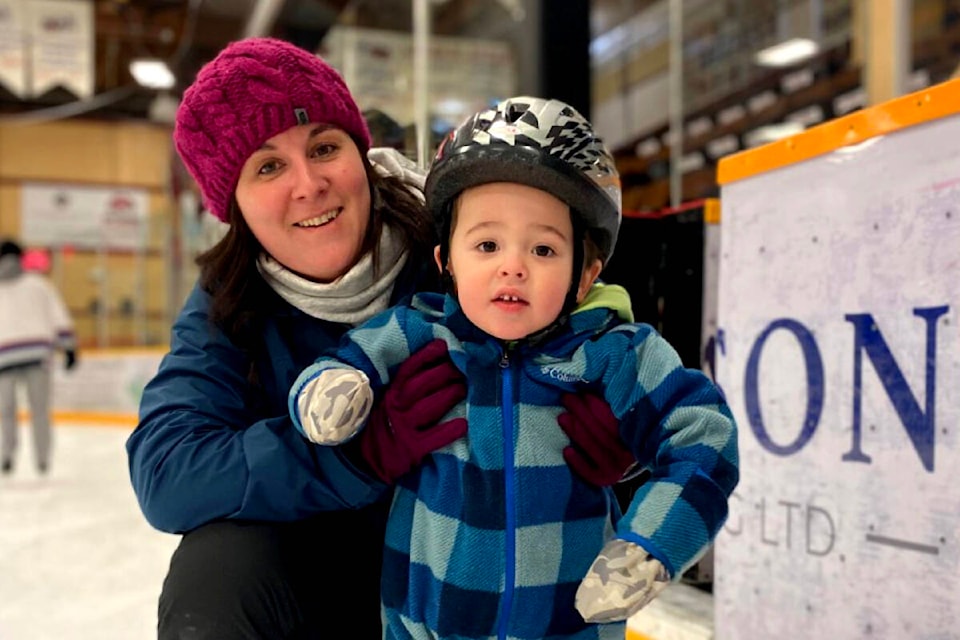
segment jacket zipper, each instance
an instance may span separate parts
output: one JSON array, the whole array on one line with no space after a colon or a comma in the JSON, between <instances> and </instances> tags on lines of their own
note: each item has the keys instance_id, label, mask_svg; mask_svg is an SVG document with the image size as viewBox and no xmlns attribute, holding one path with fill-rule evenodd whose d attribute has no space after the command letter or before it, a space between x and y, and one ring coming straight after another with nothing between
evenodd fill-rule
<instances>
[{"instance_id":1,"label":"jacket zipper","mask_svg":"<svg viewBox=\"0 0 960 640\"><path fill-rule=\"evenodd\" d=\"M503 371L501 379L502 386L501 403L503 448L505 504L506 513L504 538L505 550L505 577L504 586L505 590L502 609L502 614L498 630L498 640L505 640L508 636L509 621L511 616L515 582L515 496L514 487L515 479L513 443L513 407L514 403L513 392L513 369L511 365L509 350L505 349L500 360L500 366Z\"/></svg>"}]
</instances>

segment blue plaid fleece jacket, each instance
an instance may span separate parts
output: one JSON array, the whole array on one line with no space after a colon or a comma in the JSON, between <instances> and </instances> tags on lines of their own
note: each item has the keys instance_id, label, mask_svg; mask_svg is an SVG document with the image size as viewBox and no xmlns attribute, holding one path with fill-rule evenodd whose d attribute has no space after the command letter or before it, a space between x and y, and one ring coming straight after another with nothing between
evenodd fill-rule
<instances>
[{"instance_id":1,"label":"blue plaid fleece jacket","mask_svg":"<svg viewBox=\"0 0 960 640\"><path fill-rule=\"evenodd\" d=\"M340 366L338 360L365 371L378 396L406 357L437 337L447 342L452 360L468 379L468 399L447 416L468 418L468 436L432 453L418 470L402 478L395 493L386 534L382 586L386 638L623 639L625 624L586 624L574 607L575 590L606 541L615 536L641 545L677 578L705 552L727 516L727 500L739 479L736 424L716 387L699 371L684 368L674 349L649 325L622 322L613 309L600 307L573 313L562 330L535 344L519 343L508 349L469 323L453 297L420 293L409 306L390 309L348 333L336 354L337 360L323 358L302 373L290 392L292 409L299 389L323 370ZM653 476L636 493L622 518L612 490L597 488L579 479L564 462L562 451L569 441L557 422L561 393L589 389L602 394L621 423L621 437Z\"/></svg>"}]
</instances>

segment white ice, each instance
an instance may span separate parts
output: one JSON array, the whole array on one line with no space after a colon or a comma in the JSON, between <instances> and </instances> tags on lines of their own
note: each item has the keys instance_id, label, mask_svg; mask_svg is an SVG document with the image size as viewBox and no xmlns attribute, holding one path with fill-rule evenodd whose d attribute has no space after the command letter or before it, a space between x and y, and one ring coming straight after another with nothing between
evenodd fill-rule
<instances>
[{"instance_id":1,"label":"white ice","mask_svg":"<svg viewBox=\"0 0 960 640\"><path fill-rule=\"evenodd\" d=\"M40 477L34 468L29 432L25 424L21 426L17 467L11 476L0 476L0 640L155 640L157 600L168 563L180 537L158 532L148 525L139 510L128 477L124 445L130 428L60 424L54 428L54 457L50 474ZM662 632L665 624L684 621L688 608L682 603L671 608L670 603L684 594L680 591L695 591L700 598L710 598L690 586L674 585L631 620L631 627L646 631L649 623Z\"/></svg>"},{"instance_id":2,"label":"white ice","mask_svg":"<svg viewBox=\"0 0 960 640\"><path fill-rule=\"evenodd\" d=\"M0 640L155 640L157 600L169 560L180 537L155 531L146 523L139 509L129 481L124 443L131 430L127 427L59 424L54 429L54 450L51 472L41 477L34 468L29 429L21 424L19 449L14 473L0 477Z\"/></svg>"}]
</instances>

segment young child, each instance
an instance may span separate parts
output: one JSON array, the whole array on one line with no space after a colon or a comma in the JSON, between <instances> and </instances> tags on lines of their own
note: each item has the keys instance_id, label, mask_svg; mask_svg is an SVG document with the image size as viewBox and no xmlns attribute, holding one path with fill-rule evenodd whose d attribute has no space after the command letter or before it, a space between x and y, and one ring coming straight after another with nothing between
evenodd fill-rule
<instances>
[{"instance_id":1,"label":"young child","mask_svg":"<svg viewBox=\"0 0 960 640\"><path fill-rule=\"evenodd\" d=\"M629 298L621 286L592 286L613 251L621 219L620 184L613 158L580 113L560 101L517 96L469 118L439 147L426 182L426 203L442 228L435 258L450 287L448 295L421 294L348 333L334 357L323 357L301 374L291 390L289 406L295 425L313 442L331 444L346 441L363 426L373 401L408 355L439 339L468 381L467 400L450 415L467 418L468 436L432 453L418 469L400 479L390 513L381 586L386 638L624 638L624 621L701 557L726 519L728 498L738 481L737 433L730 411L715 386L699 371L684 369L674 349L648 325L629 323ZM569 441L557 424L561 393L589 389L601 393L621 423L620 436L652 476L637 491L622 517L612 491L587 484L570 471L562 454Z\"/></svg>"}]
</instances>

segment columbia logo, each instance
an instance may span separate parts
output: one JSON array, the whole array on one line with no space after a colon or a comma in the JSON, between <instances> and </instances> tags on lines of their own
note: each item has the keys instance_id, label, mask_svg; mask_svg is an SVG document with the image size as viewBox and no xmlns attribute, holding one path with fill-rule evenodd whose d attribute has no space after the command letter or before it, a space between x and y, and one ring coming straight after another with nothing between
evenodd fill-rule
<instances>
[{"instance_id":1,"label":"columbia logo","mask_svg":"<svg viewBox=\"0 0 960 640\"><path fill-rule=\"evenodd\" d=\"M569 373L557 368L547 366L543 366L541 369L541 373L555 380L568 383L573 382L587 382L586 380L574 374Z\"/></svg>"}]
</instances>

